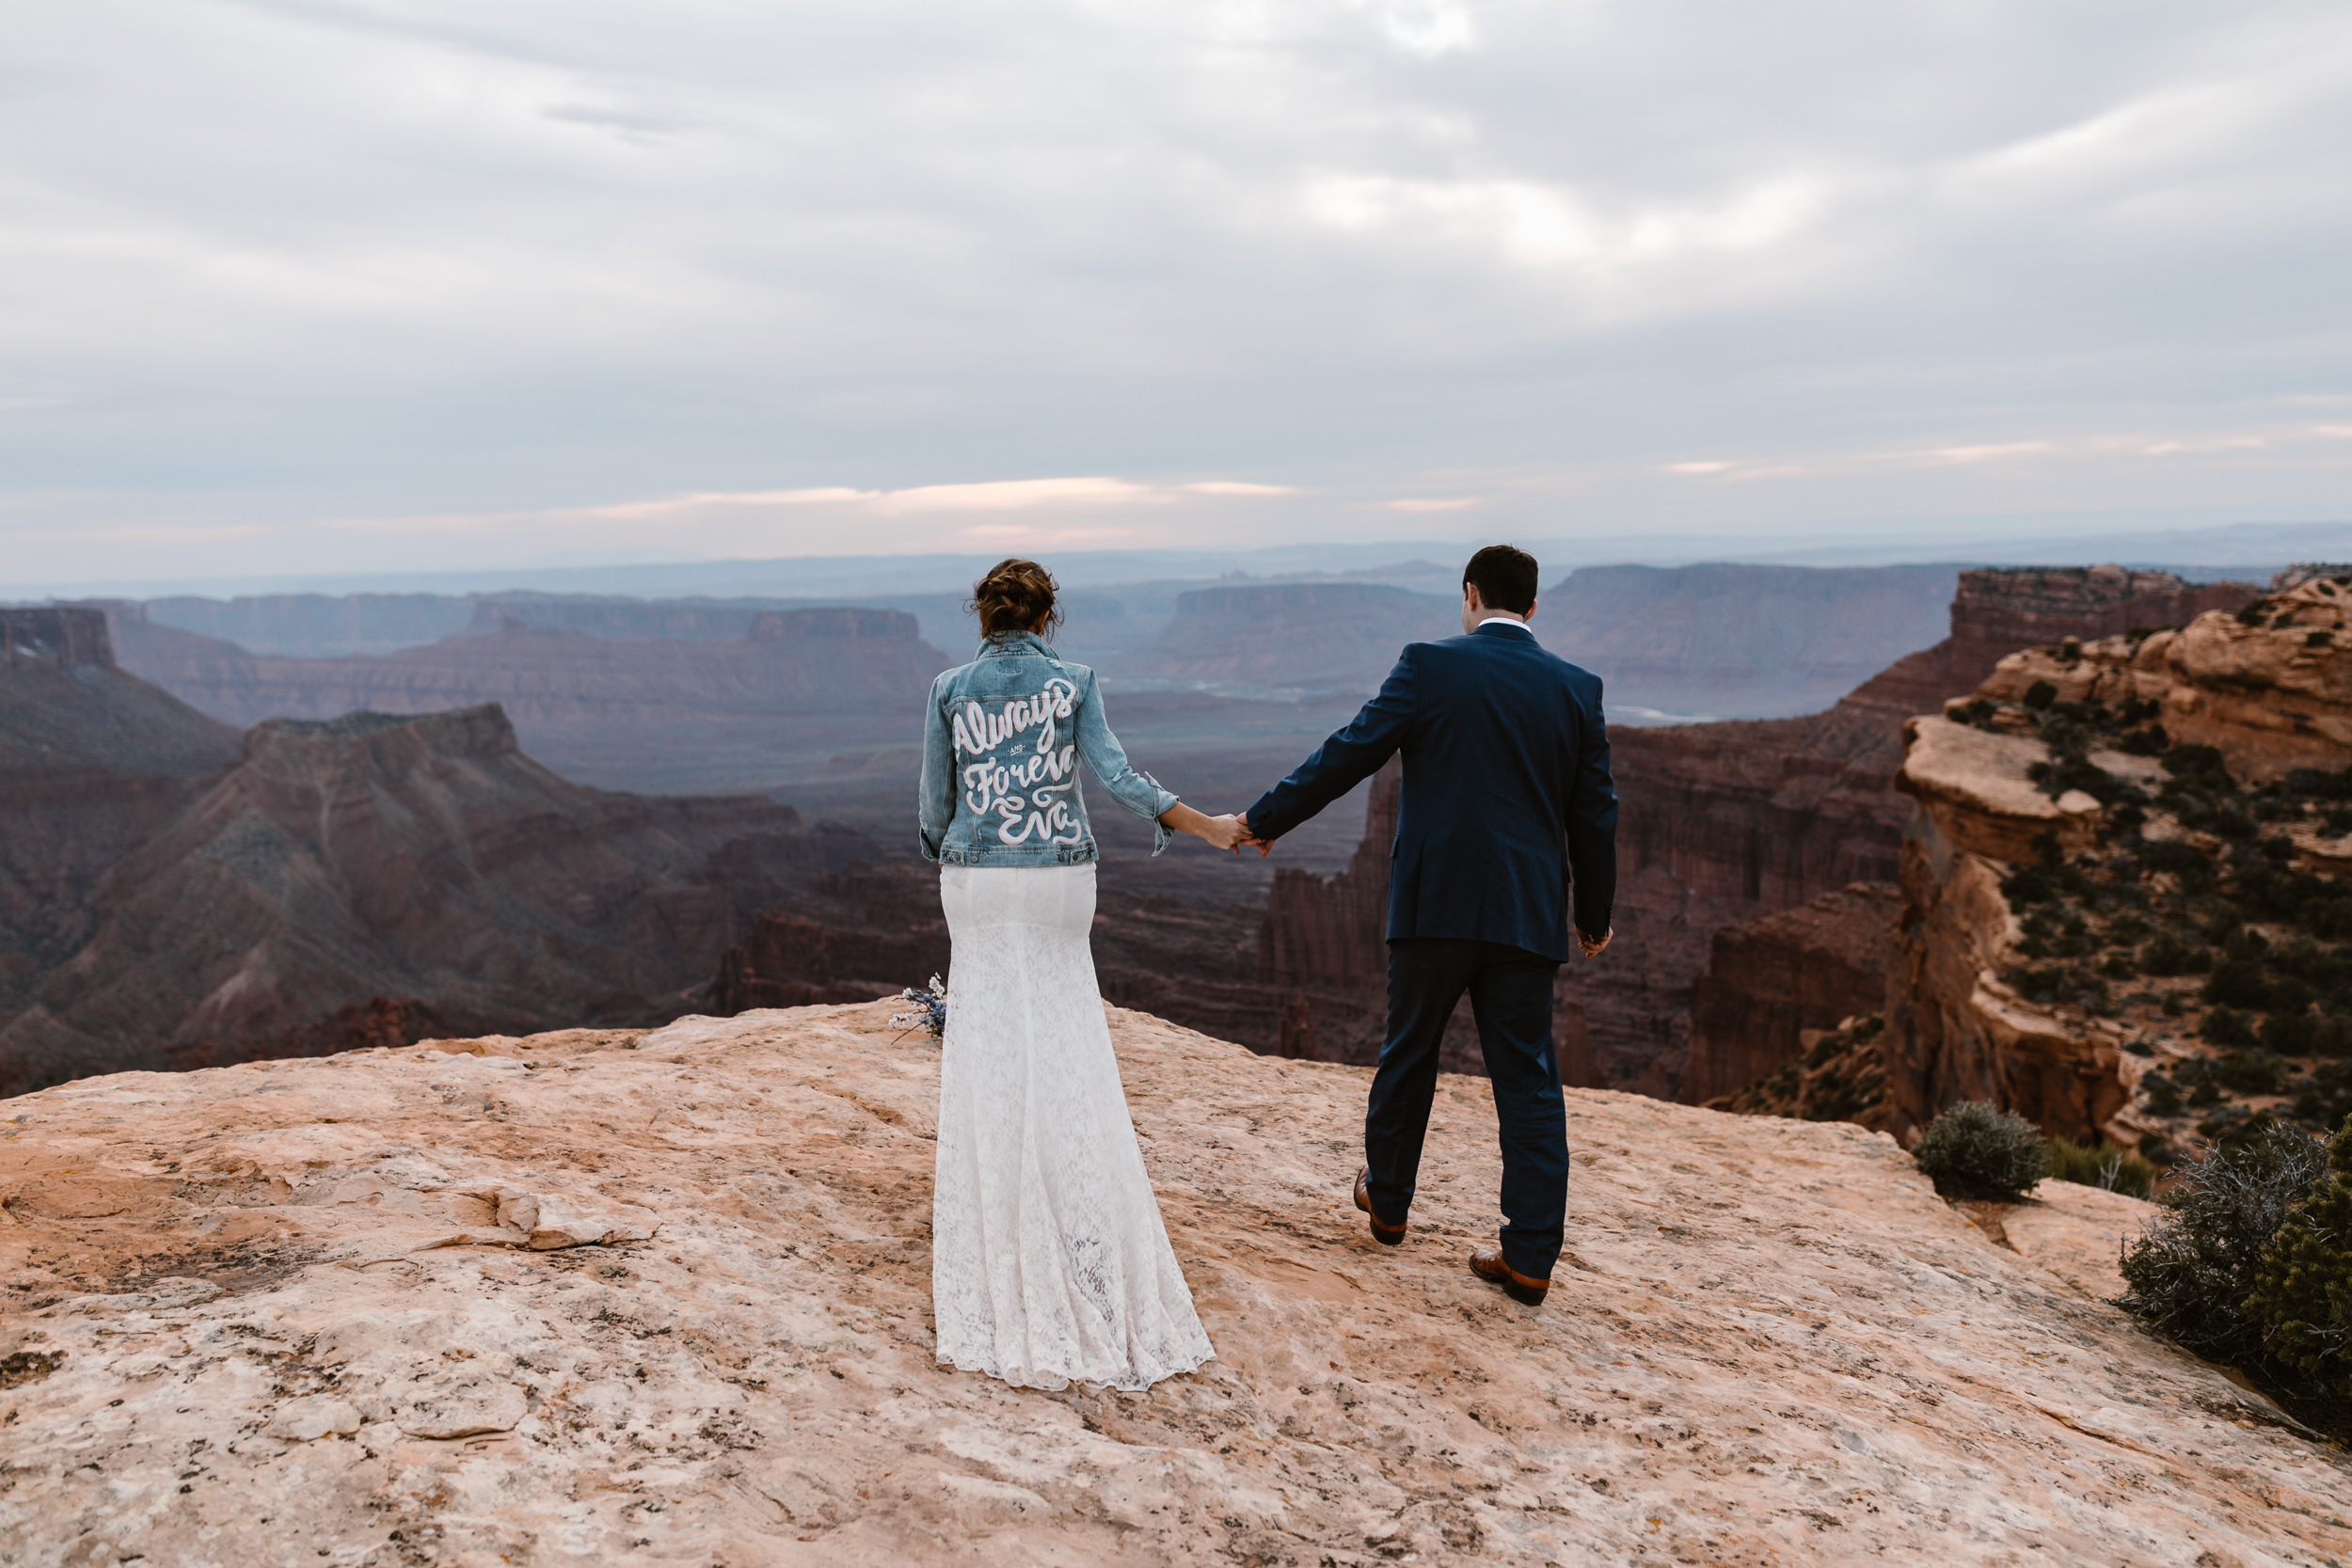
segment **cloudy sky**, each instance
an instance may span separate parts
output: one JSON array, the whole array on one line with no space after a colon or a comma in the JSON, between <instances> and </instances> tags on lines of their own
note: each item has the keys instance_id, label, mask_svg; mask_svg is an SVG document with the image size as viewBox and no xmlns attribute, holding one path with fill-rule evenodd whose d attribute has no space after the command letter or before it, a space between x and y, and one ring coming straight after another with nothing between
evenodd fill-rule
<instances>
[{"instance_id":1,"label":"cloudy sky","mask_svg":"<svg viewBox=\"0 0 2352 1568\"><path fill-rule=\"evenodd\" d=\"M2345 518L2352 495L2352 6L2129 0L1791 3L1418 0L81 0L15 11L0 51L0 587L109 578L814 553L1536 534L1804 536Z\"/></svg>"}]
</instances>

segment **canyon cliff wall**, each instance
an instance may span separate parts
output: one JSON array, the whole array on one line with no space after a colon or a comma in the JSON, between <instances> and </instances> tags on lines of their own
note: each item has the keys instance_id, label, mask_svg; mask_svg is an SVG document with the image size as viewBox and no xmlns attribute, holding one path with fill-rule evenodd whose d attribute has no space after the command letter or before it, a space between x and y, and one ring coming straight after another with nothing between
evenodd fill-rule
<instances>
[{"instance_id":1,"label":"canyon cliff wall","mask_svg":"<svg viewBox=\"0 0 2352 1568\"><path fill-rule=\"evenodd\" d=\"M2067 639L2092 640L2145 629L2184 626L2211 610L2234 612L2262 595L2256 585L2232 581L2192 584L2169 573L2131 570L2109 564L2082 568L2039 567L1963 571L1951 608L1950 635L1940 643L1899 661L1849 694L1846 703L1900 719L1940 711L1946 700L1973 690L2003 657L2018 650L2058 643Z\"/></svg>"},{"instance_id":2,"label":"canyon cliff wall","mask_svg":"<svg viewBox=\"0 0 2352 1568\"><path fill-rule=\"evenodd\" d=\"M1793 909L1723 928L1713 935L1708 966L1694 986L1690 1054L1677 1086L1681 1099L1701 1103L1733 1092L1771 1073L1788 1060L1806 1031L1830 1030L1848 1018L1880 1011L1902 895L1895 883L1865 882L1821 895Z\"/></svg>"},{"instance_id":3,"label":"canyon cliff wall","mask_svg":"<svg viewBox=\"0 0 2352 1568\"><path fill-rule=\"evenodd\" d=\"M18 1011L42 978L88 940L92 927L91 895L103 874L148 834L183 809L203 779L237 754L238 733L116 668L104 621L95 610L0 608L0 1021Z\"/></svg>"},{"instance_id":4,"label":"canyon cliff wall","mask_svg":"<svg viewBox=\"0 0 2352 1568\"><path fill-rule=\"evenodd\" d=\"M552 1016L651 1022L681 1012L741 927L789 887L793 869L813 853L790 811L757 799L666 800L611 795L569 784L525 755L495 705L416 718L359 713L327 722L269 721L245 735L233 760L175 797L176 808L103 871L86 898L87 929L68 958L46 969L0 1025L0 1094L107 1069L186 1066L334 1043L353 1030L383 1032L387 1013L445 1026L526 1026Z\"/></svg>"},{"instance_id":5,"label":"canyon cliff wall","mask_svg":"<svg viewBox=\"0 0 2352 1568\"><path fill-rule=\"evenodd\" d=\"M2332 1128L2351 1107L2338 1059L2352 1041L2352 979L2319 943L2352 935L2352 822L2340 802L2352 789L2352 576L2312 579L2228 613L2206 612L2183 629L2069 642L2005 657L1968 705L1910 721L1899 786L1920 808L1902 849L1903 910L1886 1002L1889 1100L1900 1124L1917 1124L1958 1099L1986 1099L2029 1117L2056 1137L2144 1142L2157 1149L2226 1139L2273 1117Z\"/></svg>"}]
</instances>

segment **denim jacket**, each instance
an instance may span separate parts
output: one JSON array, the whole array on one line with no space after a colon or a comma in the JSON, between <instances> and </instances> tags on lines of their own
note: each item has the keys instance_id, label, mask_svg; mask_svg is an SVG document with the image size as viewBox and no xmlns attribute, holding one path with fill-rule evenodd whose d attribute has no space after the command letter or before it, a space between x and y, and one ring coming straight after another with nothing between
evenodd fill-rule
<instances>
[{"instance_id":1,"label":"denim jacket","mask_svg":"<svg viewBox=\"0 0 2352 1568\"><path fill-rule=\"evenodd\" d=\"M1035 634L1013 633L984 641L972 663L944 672L934 682L927 713L919 806L921 849L926 859L947 864L1033 866L1091 863L1098 857L1080 790L1075 762L1082 760L1115 801L1140 818L1155 819L1178 800L1149 775L1135 771L1104 719L1095 673L1089 667L1064 662ZM1173 835L1158 824L1153 852L1157 856Z\"/></svg>"}]
</instances>

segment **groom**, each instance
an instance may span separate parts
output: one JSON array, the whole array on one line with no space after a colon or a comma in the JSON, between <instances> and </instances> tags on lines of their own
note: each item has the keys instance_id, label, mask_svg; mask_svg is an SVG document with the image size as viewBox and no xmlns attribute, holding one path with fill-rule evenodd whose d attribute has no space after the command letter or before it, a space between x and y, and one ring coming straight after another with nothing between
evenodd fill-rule
<instances>
[{"instance_id":1,"label":"groom","mask_svg":"<svg viewBox=\"0 0 2352 1568\"><path fill-rule=\"evenodd\" d=\"M1464 990L1470 993L1498 1114L1503 1166L1500 1245L1473 1250L1470 1269L1529 1306L1543 1301L1562 1243L1569 1151L1551 1026L1553 976L1566 958L1570 872L1577 942L1588 958L1610 942L1616 811L1598 678L1546 651L1525 626L1536 605L1537 562L1508 545L1481 548L1465 567L1460 637L1406 645L1379 692L1295 771L1249 807L1243 821L1261 852L1403 752L1403 793L1388 896L1388 1024L1365 1118L1365 1164L1354 1190L1375 1240L1393 1246L1405 1240L1446 1023Z\"/></svg>"}]
</instances>

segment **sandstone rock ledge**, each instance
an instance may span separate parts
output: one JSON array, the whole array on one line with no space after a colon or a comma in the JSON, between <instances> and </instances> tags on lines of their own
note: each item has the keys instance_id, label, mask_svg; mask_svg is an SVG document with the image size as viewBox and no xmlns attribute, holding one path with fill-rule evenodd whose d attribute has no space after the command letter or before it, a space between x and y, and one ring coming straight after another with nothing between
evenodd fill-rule
<instances>
[{"instance_id":1,"label":"sandstone rock ledge","mask_svg":"<svg viewBox=\"0 0 2352 1568\"><path fill-rule=\"evenodd\" d=\"M1112 1020L1149 1165L1220 1359L1142 1396L1020 1393L931 1361L927 1241L936 1052L892 1037L879 1004L689 1020L651 1035L580 1032L83 1082L0 1105L0 1559L13 1564L726 1564L1501 1561L2318 1563L2352 1550L2352 1467L2208 1369L2163 1347L2090 1293L2132 1206L2075 1188L2010 1223L2013 1251L1939 1202L1888 1139L1850 1127L1744 1118L1598 1091L1572 1093L1571 1255L1546 1308L1524 1310L1463 1272L1466 1246L1490 1231L1497 1164L1484 1080L1444 1080L1413 1238L1396 1252L1371 1245L1343 1193L1356 1165L1364 1069L1265 1059L1133 1012Z\"/></svg>"}]
</instances>

